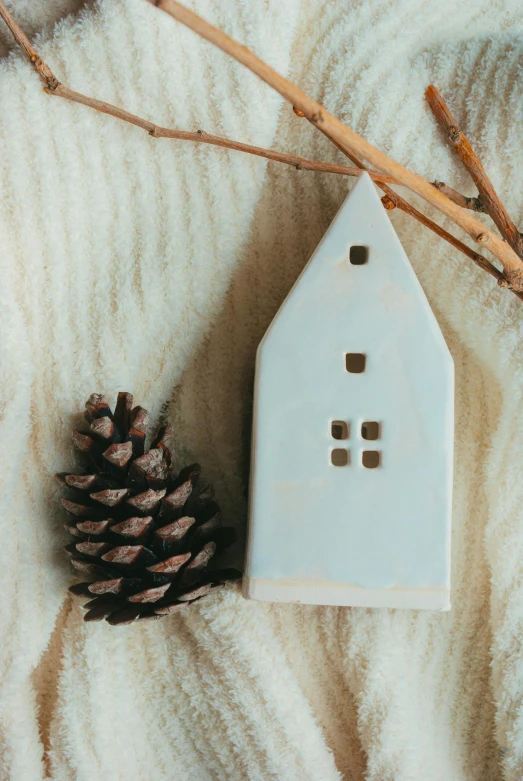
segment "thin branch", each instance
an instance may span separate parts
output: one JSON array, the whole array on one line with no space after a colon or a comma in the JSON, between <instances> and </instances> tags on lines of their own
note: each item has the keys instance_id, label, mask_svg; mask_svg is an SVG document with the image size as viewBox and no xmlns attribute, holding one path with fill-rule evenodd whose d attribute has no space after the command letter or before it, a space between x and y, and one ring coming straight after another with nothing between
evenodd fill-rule
<instances>
[{"instance_id":1,"label":"thin branch","mask_svg":"<svg viewBox=\"0 0 523 781\"><path fill-rule=\"evenodd\" d=\"M425 96L436 119L445 132L452 147L461 160L477 186L481 202L503 236L519 257L523 257L523 240L517 228L509 216L504 206L496 192L477 155L472 148L464 132L460 129L443 98L435 86L431 85L426 89Z\"/></svg>"},{"instance_id":2,"label":"thin branch","mask_svg":"<svg viewBox=\"0 0 523 781\"><path fill-rule=\"evenodd\" d=\"M436 181L431 184L457 204L463 208L480 213L487 213L487 209L479 197L469 197L462 194L450 186L443 182Z\"/></svg>"},{"instance_id":3,"label":"thin branch","mask_svg":"<svg viewBox=\"0 0 523 781\"><path fill-rule=\"evenodd\" d=\"M174 0L148 0L154 5L166 12L243 64L275 90L306 116L308 120L328 134L331 139L339 143L344 152L354 154L368 161L376 168L415 192L442 212L459 226L475 241L490 251L502 263L505 279L501 284L523 291L523 262L509 245L477 219L457 205L420 176L410 171L378 149L332 115L321 105L307 95L293 83L283 77L250 51L188 9Z\"/></svg>"},{"instance_id":4,"label":"thin branch","mask_svg":"<svg viewBox=\"0 0 523 781\"><path fill-rule=\"evenodd\" d=\"M405 213L413 217L468 257L480 268L495 278L500 286L505 287L505 278L501 272L483 256L472 249L417 210L410 204L389 188L386 189L390 191L391 195L387 194L382 198L382 202L385 208L389 210L396 207ZM510 289L519 299L523 300L523 292L518 291Z\"/></svg>"},{"instance_id":5,"label":"thin branch","mask_svg":"<svg viewBox=\"0 0 523 781\"><path fill-rule=\"evenodd\" d=\"M366 168L356 156L348 155L355 163L356 168L313 161L298 156L285 154L205 133L201 130L190 132L166 128L132 114L120 108L76 92L61 84L31 45L27 37L1 0L0 1L0 16L7 25L19 45L43 81L47 93L81 104L141 128L155 138L163 137L209 144L243 152L296 167L298 169L353 176L358 176L361 170L366 170L387 194L383 200L386 208L398 208L416 219L472 259L475 263L497 279L501 285L505 282L503 275L484 257L475 252L418 211L384 184L396 182L393 178ZM461 199L474 201L452 191L455 200ZM299 116L306 115L294 106L295 113ZM333 141L340 150L347 154L341 145ZM523 294L516 293L522 300Z\"/></svg>"},{"instance_id":6,"label":"thin branch","mask_svg":"<svg viewBox=\"0 0 523 781\"><path fill-rule=\"evenodd\" d=\"M506 287L506 279L502 273L482 255L476 252L419 211L400 196L385 183L376 183L385 194L381 201L387 210L397 208L411 216L468 257L480 268L487 272L497 280L499 286ZM320 128L322 133L361 170L367 170L363 162L351 152L346 152L340 144L331 138L324 130ZM510 289L519 299L523 300L523 292ZM306 116L293 106L294 113L298 116Z\"/></svg>"},{"instance_id":7,"label":"thin branch","mask_svg":"<svg viewBox=\"0 0 523 781\"><path fill-rule=\"evenodd\" d=\"M134 125L144 130L154 138L168 138L208 144L246 153L292 166L299 170L306 170L352 176L358 176L360 171L355 168L314 161L308 159L247 144L209 134L202 130L191 132L163 127L110 104L74 91L61 84L46 64L31 45L25 34L4 4L3 0L0 0L0 16L7 25L19 45L43 81L45 90L48 94L87 106L98 111ZM370 170L370 176L376 181L394 182L393 178Z\"/></svg>"},{"instance_id":8,"label":"thin branch","mask_svg":"<svg viewBox=\"0 0 523 781\"><path fill-rule=\"evenodd\" d=\"M414 207L391 190L391 194L387 194L382 200L389 199L384 205L390 209L391 203L405 213L414 217L421 223L466 255L472 260L481 268L486 271L498 280L503 280L503 274L497 269L485 258L473 250L429 218L420 212ZM523 292L521 296L523 299Z\"/></svg>"},{"instance_id":9,"label":"thin branch","mask_svg":"<svg viewBox=\"0 0 523 781\"><path fill-rule=\"evenodd\" d=\"M193 132L167 128L158 125L105 102L85 96L59 84L50 94L58 96L85 105L98 111L115 117L141 128L154 138L169 138L207 144L242 152L292 166L299 170L307 170L352 176L358 176L360 172L355 168L314 161L294 155L279 152L213 135L201 130ZM370 175L376 181L394 182L392 178L371 170Z\"/></svg>"},{"instance_id":10,"label":"thin branch","mask_svg":"<svg viewBox=\"0 0 523 781\"><path fill-rule=\"evenodd\" d=\"M17 23L3 2L0 2L0 16L6 24L12 33L17 43L26 55L50 91L54 90L59 84L57 79L45 63L41 59L37 53L31 45L29 40L23 31Z\"/></svg>"}]
</instances>

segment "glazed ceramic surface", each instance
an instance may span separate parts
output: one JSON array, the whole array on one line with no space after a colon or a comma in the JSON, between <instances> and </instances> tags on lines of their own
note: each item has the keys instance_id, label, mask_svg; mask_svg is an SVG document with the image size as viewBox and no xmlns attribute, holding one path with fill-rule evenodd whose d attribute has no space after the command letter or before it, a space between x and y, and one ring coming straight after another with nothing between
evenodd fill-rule
<instances>
[{"instance_id":1,"label":"glazed ceramic surface","mask_svg":"<svg viewBox=\"0 0 523 781\"><path fill-rule=\"evenodd\" d=\"M422 608L445 610L450 608L450 535L452 488L454 376L452 359L431 309L370 178L365 174L359 179L268 330L258 350L255 393L249 537L244 596L264 600L375 607Z\"/></svg>"}]
</instances>

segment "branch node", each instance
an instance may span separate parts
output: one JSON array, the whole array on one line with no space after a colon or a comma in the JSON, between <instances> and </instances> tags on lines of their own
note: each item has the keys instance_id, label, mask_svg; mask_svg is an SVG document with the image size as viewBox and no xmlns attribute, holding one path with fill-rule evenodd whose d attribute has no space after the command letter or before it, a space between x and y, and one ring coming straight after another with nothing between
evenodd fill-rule
<instances>
[{"instance_id":1,"label":"branch node","mask_svg":"<svg viewBox=\"0 0 523 781\"><path fill-rule=\"evenodd\" d=\"M455 126L451 126L448 133L450 141L454 144L459 143L462 139L462 132L459 128Z\"/></svg>"},{"instance_id":2,"label":"branch node","mask_svg":"<svg viewBox=\"0 0 523 781\"><path fill-rule=\"evenodd\" d=\"M381 201L383 205L386 210L391 210L395 209L397 205L393 198L388 195L386 195L381 198Z\"/></svg>"},{"instance_id":3,"label":"branch node","mask_svg":"<svg viewBox=\"0 0 523 781\"><path fill-rule=\"evenodd\" d=\"M523 270L519 268L512 268L504 270L504 274L505 280L501 280L500 281L500 286L508 288L519 292L523 291ZM506 284L501 284L502 281Z\"/></svg>"},{"instance_id":4,"label":"branch node","mask_svg":"<svg viewBox=\"0 0 523 781\"><path fill-rule=\"evenodd\" d=\"M488 213L487 209L479 197L467 197L466 200L467 208L480 213Z\"/></svg>"},{"instance_id":5,"label":"branch node","mask_svg":"<svg viewBox=\"0 0 523 781\"><path fill-rule=\"evenodd\" d=\"M300 109L296 106L293 106L293 111L296 116L301 117L299 118L305 117L305 113Z\"/></svg>"},{"instance_id":6,"label":"branch node","mask_svg":"<svg viewBox=\"0 0 523 781\"><path fill-rule=\"evenodd\" d=\"M54 78L51 78L47 79L46 91L50 93L52 93L56 91L61 85L61 84L58 79Z\"/></svg>"}]
</instances>

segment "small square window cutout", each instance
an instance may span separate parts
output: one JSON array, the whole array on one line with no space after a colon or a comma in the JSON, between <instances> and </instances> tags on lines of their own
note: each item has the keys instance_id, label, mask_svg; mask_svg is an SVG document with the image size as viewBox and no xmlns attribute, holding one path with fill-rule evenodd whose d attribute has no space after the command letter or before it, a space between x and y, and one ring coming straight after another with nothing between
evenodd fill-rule
<instances>
[{"instance_id":1,"label":"small square window cutout","mask_svg":"<svg viewBox=\"0 0 523 781\"><path fill-rule=\"evenodd\" d=\"M331 422L331 435L333 439L340 440L344 440L349 438L349 425L344 421L336 420Z\"/></svg>"},{"instance_id":2,"label":"small square window cutout","mask_svg":"<svg viewBox=\"0 0 523 781\"><path fill-rule=\"evenodd\" d=\"M336 448L331 451L331 464L335 466L340 467L348 465L349 461L349 451L343 448Z\"/></svg>"},{"instance_id":3,"label":"small square window cutout","mask_svg":"<svg viewBox=\"0 0 523 781\"><path fill-rule=\"evenodd\" d=\"M362 438L369 441L372 440L376 440L380 438L380 424L375 421L367 421L362 423L361 430L361 434Z\"/></svg>"},{"instance_id":4,"label":"small square window cutout","mask_svg":"<svg viewBox=\"0 0 523 781\"><path fill-rule=\"evenodd\" d=\"M363 451L362 456L362 463L365 468L369 469L373 469L378 467L381 463L381 453L378 451L372 451Z\"/></svg>"},{"instance_id":5,"label":"small square window cutout","mask_svg":"<svg viewBox=\"0 0 523 781\"><path fill-rule=\"evenodd\" d=\"M357 353L347 353L345 357L346 370L350 373L362 373L365 371L366 363L366 358L365 354Z\"/></svg>"},{"instance_id":6,"label":"small square window cutout","mask_svg":"<svg viewBox=\"0 0 523 781\"><path fill-rule=\"evenodd\" d=\"M368 261L368 247L363 246L359 245L355 245L350 247L349 254L349 258L350 264L355 265L365 265Z\"/></svg>"}]
</instances>

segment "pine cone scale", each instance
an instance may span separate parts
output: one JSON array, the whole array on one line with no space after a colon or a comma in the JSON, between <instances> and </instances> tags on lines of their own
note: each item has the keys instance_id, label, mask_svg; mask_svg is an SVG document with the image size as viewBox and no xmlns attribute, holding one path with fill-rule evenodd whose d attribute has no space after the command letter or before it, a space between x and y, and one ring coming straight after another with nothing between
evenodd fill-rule
<instances>
[{"instance_id":1,"label":"pine cone scale","mask_svg":"<svg viewBox=\"0 0 523 781\"><path fill-rule=\"evenodd\" d=\"M89 494L90 498L101 503L109 507L113 507L121 502L129 492L129 489L125 488L126 489L107 489L97 492Z\"/></svg>"},{"instance_id":2,"label":"pine cone scale","mask_svg":"<svg viewBox=\"0 0 523 781\"><path fill-rule=\"evenodd\" d=\"M77 523L76 530L88 535L97 535L102 534L106 531L113 519L108 519L101 521L92 521L88 520Z\"/></svg>"},{"instance_id":3,"label":"pine cone scale","mask_svg":"<svg viewBox=\"0 0 523 781\"><path fill-rule=\"evenodd\" d=\"M163 585L150 588L132 595L128 597L128 601L132 603L151 603L156 602L162 598L167 590L171 587L169 583Z\"/></svg>"},{"instance_id":4,"label":"pine cone scale","mask_svg":"<svg viewBox=\"0 0 523 781\"><path fill-rule=\"evenodd\" d=\"M180 569L191 557L191 553L186 553L170 557L154 565L147 567L148 571L155 574L168 575L175 575Z\"/></svg>"},{"instance_id":5,"label":"pine cone scale","mask_svg":"<svg viewBox=\"0 0 523 781\"><path fill-rule=\"evenodd\" d=\"M149 530L153 522L152 516L147 516L143 517L139 516L133 516L121 522L111 526L110 529L114 534L131 538L139 538L144 536Z\"/></svg>"}]
</instances>

